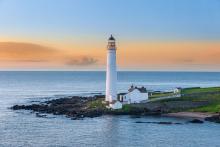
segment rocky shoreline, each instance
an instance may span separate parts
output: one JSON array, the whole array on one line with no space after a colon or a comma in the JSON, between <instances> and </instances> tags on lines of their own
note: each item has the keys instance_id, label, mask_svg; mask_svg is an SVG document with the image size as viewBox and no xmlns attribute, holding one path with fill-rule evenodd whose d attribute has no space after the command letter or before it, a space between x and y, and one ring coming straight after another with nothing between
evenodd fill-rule
<instances>
[{"instance_id":1,"label":"rocky shoreline","mask_svg":"<svg viewBox=\"0 0 220 147\"><path fill-rule=\"evenodd\" d=\"M167 114L171 111L167 104L154 102L150 103L140 104L133 104L128 106L128 109L127 107L123 107L123 109L117 110L115 110L107 109L105 104L103 103L104 97L104 95L94 95L96 96L86 97L74 96L70 98L63 98L51 100L36 104L24 105L15 105L10 109L17 110L30 110L34 112L36 112L36 116L39 117L46 117L46 115L44 114L62 115L69 117L74 120L77 119L82 119L85 117L93 118L94 117L98 117L104 115L134 115L138 116L145 115L162 115ZM200 119L202 121L204 120L213 122L220 123L220 119L219 115L215 114L217 115L210 115L204 118L205 119ZM200 121L192 121L192 123L198 122ZM198 120L199 118L191 118L196 119ZM176 113L176 116L178 116L178 113Z\"/></svg>"},{"instance_id":2,"label":"rocky shoreline","mask_svg":"<svg viewBox=\"0 0 220 147\"><path fill-rule=\"evenodd\" d=\"M15 105L10 109L17 110L30 110L34 112L36 112L36 116L39 117L45 117L44 113L56 115L64 115L71 118L72 119L81 119L85 117L89 117L91 118L100 116L105 115L138 115L136 116L145 115L160 115L162 111L158 108L154 106L152 108L150 107L148 108L136 106L134 107L128 109L130 110L124 109L116 110L108 109L106 108L106 104L103 103L105 95L94 95L96 96L86 97L74 96L70 98L62 98L51 100L36 104L24 105Z\"/></svg>"},{"instance_id":3,"label":"rocky shoreline","mask_svg":"<svg viewBox=\"0 0 220 147\"><path fill-rule=\"evenodd\" d=\"M98 99L100 98L96 96L92 97L84 97L74 96L70 98L63 98L46 101L42 103L37 104L25 105L15 105L12 107L10 107L14 110L22 110L20 109L27 110L31 110L35 112L36 112L37 116L41 117L40 113L46 113L56 115L64 115L73 119L77 119L85 117L94 117L101 116L104 112L104 110L100 108L89 108L89 103Z\"/></svg>"},{"instance_id":4,"label":"rocky shoreline","mask_svg":"<svg viewBox=\"0 0 220 147\"><path fill-rule=\"evenodd\" d=\"M45 113L56 115L64 115L71 118L72 119L80 119L86 117L91 117L89 118L105 115L144 115L146 112L141 109L134 109L129 111L119 110L113 110L107 109L105 105L105 104L101 102L104 100L103 95L95 95L97 96L90 97L86 97L74 96L70 98L63 98L46 101L42 103L37 104L23 105L15 105L10 109L17 110L30 110L36 112L37 116L40 117L44 117L44 115L39 115Z\"/></svg>"}]
</instances>

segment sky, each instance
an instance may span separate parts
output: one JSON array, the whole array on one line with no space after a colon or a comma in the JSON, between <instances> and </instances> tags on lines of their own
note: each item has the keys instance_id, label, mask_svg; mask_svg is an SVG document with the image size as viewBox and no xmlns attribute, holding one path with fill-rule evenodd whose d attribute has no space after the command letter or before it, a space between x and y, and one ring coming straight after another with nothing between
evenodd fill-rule
<instances>
[{"instance_id":1,"label":"sky","mask_svg":"<svg viewBox=\"0 0 220 147\"><path fill-rule=\"evenodd\" d=\"M118 0L0 0L0 70L105 70L107 49L106 49L108 37L112 34L116 38L117 44L117 62L119 70L168 71L220 71L220 0Z\"/></svg>"}]
</instances>

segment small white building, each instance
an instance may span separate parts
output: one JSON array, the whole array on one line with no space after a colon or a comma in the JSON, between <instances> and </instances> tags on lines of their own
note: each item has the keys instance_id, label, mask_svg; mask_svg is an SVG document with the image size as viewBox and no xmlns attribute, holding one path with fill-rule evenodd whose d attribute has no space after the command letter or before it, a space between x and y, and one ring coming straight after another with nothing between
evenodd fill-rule
<instances>
[{"instance_id":1,"label":"small white building","mask_svg":"<svg viewBox=\"0 0 220 147\"><path fill-rule=\"evenodd\" d=\"M178 87L174 89L173 92L173 93L178 94L180 93L182 88L180 87Z\"/></svg>"},{"instance_id":2,"label":"small white building","mask_svg":"<svg viewBox=\"0 0 220 147\"><path fill-rule=\"evenodd\" d=\"M120 101L114 100L113 101L109 103L109 107L113 109L122 109L122 103Z\"/></svg>"},{"instance_id":3,"label":"small white building","mask_svg":"<svg viewBox=\"0 0 220 147\"><path fill-rule=\"evenodd\" d=\"M141 87L142 88L135 87L132 85L130 89L127 91L129 92L119 96L120 101L124 104L139 103L143 102L144 101L148 100L148 93L146 89L147 88Z\"/></svg>"}]
</instances>

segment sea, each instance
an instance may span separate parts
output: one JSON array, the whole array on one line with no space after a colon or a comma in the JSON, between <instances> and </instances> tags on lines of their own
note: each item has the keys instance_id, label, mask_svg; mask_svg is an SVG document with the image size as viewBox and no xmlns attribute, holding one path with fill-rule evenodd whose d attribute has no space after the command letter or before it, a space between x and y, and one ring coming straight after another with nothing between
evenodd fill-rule
<instances>
[{"instance_id":1,"label":"sea","mask_svg":"<svg viewBox=\"0 0 220 147\"><path fill-rule=\"evenodd\" d=\"M140 117L126 116L104 116L93 118L86 118L82 120L72 120L64 116L47 115L47 118L36 117L35 113L25 110L14 111L8 108L16 104L28 104L37 103L52 99L77 95L84 96L88 96L98 94L104 94L105 88L105 72L101 71L0 71L0 147L91 147L167 147L220 147L220 125L215 123L207 122L200 124L195 124L187 123L187 119L153 116L144 116ZM170 91L177 87L209 87L220 86L220 72L144 72L122 71L118 73L118 92L126 92L129 87L133 84L139 86L144 86L149 90L166 91ZM167 125L163 124L136 123L138 121L149 122L172 121L180 124Z\"/></svg>"}]
</instances>

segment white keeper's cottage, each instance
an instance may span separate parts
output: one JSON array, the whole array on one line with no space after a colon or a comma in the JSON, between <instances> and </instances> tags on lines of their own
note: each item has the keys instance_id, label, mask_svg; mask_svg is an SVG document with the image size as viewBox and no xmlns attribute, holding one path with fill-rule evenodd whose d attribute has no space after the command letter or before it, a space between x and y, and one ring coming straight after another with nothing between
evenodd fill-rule
<instances>
[{"instance_id":1,"label":"white keeper's cottage","mask_svg":"<svg viewBox=\"0 0 220 147\"><path fill-rule=\"evenodd\" d=\"M147 100L148 100L148 92L146 88L144 87L137 87L132 85L128 91L128 93L123 94L119 95L119 97L120 101L124 104L139 103L143 102Z\"/></svg>"}]
</instances>

